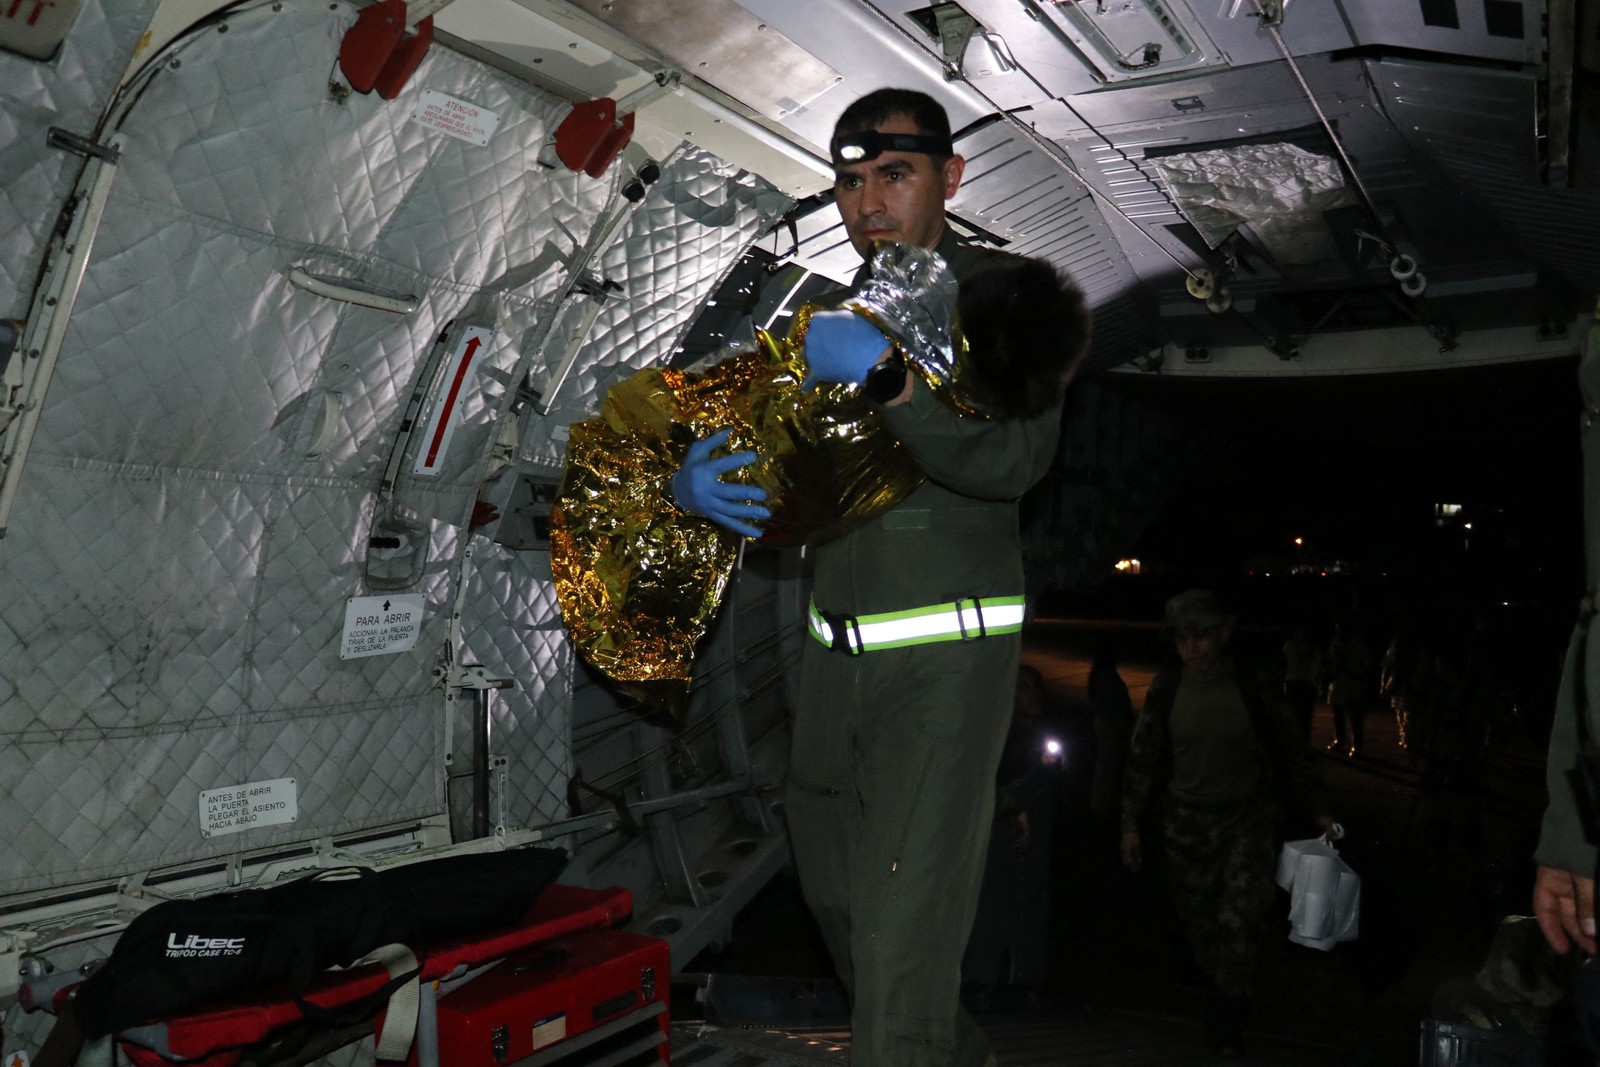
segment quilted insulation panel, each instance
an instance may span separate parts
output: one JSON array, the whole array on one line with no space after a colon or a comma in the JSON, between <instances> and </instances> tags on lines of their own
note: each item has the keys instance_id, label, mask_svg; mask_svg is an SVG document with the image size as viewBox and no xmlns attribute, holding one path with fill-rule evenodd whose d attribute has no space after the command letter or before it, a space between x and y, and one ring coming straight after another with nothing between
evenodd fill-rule
<instances>
[{"instance_id":1,"label":"quilted insulation panel","mask_svg":"<svg viewBox=\"0 0 1600 1067\"><path fill-rule=\"evenodd\" d=\"M465 527L516 387L545 353L541 341L588 298L570 289L576 257L622 288L610 294L550 415L525 417L514 459L548 472L560 469L567 422L592 414L611 380L670 355L714 285L789 202L760 181L687 146L667 161L662 178L603 244L597 222L618 196L614 174L600 181L534 165L533 155L567 106L437 45L397 100L329 93L328 74L355 7L321 0L241 7L226 25L177 41L117 133L125 151L25 472L0 576L0 820L17 860L0 870L0 894L45 889L372 827L446 811L445 731L463 756L464 716L451 717L434 676L458 604L463 618L455 657L515 682L494 696L493 752L507 759L505 815L516 826L560 816L570 767L571 650L561 629L545 556L467 536ZM367 540L376 516L397 509L419 522L427 551L415 592L427 603L418 643L409 651L349 660L339 658L346 598L363 595ZM413 477L411 444L392 495L378 491L413 390L437 393L428 353L451 323L483 328L491 338L438 475ZM202 791L292 777L299 811L293 823L207 837L197 811ZM419 96L428 90L468 102L499 118L485 146L457 139L415 120ZM289 282L292 268L417 298L404 316L317 296ZM8 112L6 121L28 123L0 160L9 175L48 169L42 134L56 114ZM112 36L91 1L78 31ZM44 210L10 197L14 211Z\"/></svg>"},{"instance_id":2,"label":"quilted insulation panel","mask_svg":"<svg viewBox=\"0 0 1600 1067\"><path fill-rule=\"evenodd\" d=\"M51 125L88 137L129 61L160 0L85 0L69 37L51 60L42 62L0 50L0 188L0 317L24 319L48 238L83 160L66 152L47 149L44 138Z\"/></svg>"}]
</instances>

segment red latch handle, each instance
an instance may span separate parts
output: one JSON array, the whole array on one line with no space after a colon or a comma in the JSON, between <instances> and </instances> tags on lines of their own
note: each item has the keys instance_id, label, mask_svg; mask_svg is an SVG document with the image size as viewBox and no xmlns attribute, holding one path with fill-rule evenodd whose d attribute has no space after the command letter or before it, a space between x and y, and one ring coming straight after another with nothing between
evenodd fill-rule
<instances>
[{"instance_id":1,"label":"red latch handle","mask_svg":"<svg viewBox=\"0 0 1600 1067\"><path fill-rule=\"evenodd\" d=\"M600 98L577 104L558 126L555 137L556 155L572 171L582 171L596 178L600 177L630 141L634 131L635 119L632 111L618 120L616 113L616 102L610 98Z\"/></svg>"},{"instance_id":2,"label":"red latch handle","mask_svg":"<svg viewBox=\"0 0 1600 1067\"><path fill-rule=\"evenodd\" d=\"M420 20L413 35L405 30L407 9L405 0L381 0L361 10L354 25L347 31L340 45L339 58L340 69L354 90L365 94L376 88L383 99L395 99L417 68L433 39L432 15Z\"/></svg>"}]
</instances>

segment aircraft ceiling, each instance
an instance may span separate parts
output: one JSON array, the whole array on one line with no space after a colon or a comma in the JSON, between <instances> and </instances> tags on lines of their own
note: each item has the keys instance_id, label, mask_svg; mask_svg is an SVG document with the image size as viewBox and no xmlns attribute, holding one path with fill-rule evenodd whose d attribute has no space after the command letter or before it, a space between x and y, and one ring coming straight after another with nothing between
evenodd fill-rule
<instances>
[{"instance_id":1,"label":"aircraft ceiling","mask_svg":"<svg viewBox=\"0 0 1600 1067\"><path fill-rule=\"evenodd\" d=\"M947 103L969 170L952 212L969 231L1069 269L1097 307L1094 367L1129 366L1171 374L1312 375L1470 365L1570 354L1600 284L1600 188L1585 152L1600 143L1591 83L1600 62L1600 4L1590 0L894 0L415 0L410 21L434 13L438 31L461 47L575 100L607 95L638 106L634 158L692 139L800 198L794 236L776 232L762 246L835 280L849 276L857 263L830 204L826 144L835 116L856 96L886 84L922 88Z\"/></svg>"}]
</instances>

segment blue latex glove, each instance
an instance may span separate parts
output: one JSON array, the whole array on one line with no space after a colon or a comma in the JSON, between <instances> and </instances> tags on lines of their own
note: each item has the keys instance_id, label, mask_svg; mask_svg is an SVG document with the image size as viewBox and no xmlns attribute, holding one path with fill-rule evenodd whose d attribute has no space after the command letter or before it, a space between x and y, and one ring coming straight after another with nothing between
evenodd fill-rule
<instances>
[{"instance_id":1,"label":"blue latex glove","mask_svg":"<svg viewBox=\"0 0 1600 1067\"><path fill-rule=\"evenodd\" d=\"M712 453L726 444L731 431L724 429L691 445L683 464L671 480L672 491L678 505L685 511L708 518L731 531L752 539L759 539L763 532L749 520L770 518L770 510L755 502L765 500L766 494L762 488L722 480L723 474L758 461L759 456L753 450L713 457Z\"/></svg>"},{"instance_id":2,"label":"blue latex glove","mask_svg":"<svg viewBox=\"0 0 1600 1067\"><path fill-rule=\"evenodd\" d=\"M804 350L808 371L802 385L803 390L809 392L820 382L858 384L863 381L869 369L878 362L890 346L890 340L865 318L846 309L819 312L813 315L804 338Z\"/></svg>"}]
</instances>

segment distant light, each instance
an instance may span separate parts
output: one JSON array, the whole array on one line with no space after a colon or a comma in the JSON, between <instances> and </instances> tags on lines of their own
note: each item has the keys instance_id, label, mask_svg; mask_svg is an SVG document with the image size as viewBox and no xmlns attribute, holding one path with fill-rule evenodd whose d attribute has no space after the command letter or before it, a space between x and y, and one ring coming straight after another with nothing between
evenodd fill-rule
<instances>
[{"instance_id":1,"label":"distant light","mask_svg":"<svg viewBox=\"0 0 1600 1067\"><path fill-rule=\"evenodd\" d=\"M1304 543L1304 539L1301 537L1295 537L1292 542L1297 546L1302 546Z\"/></svg>"},{"instance_id":2,"label":"distant light","mask_svg":"<svg viewBox=\"0 0 1600 1067\"><path fill-rule=\"evenodd\" d=\"M1059 755L1062 750L1062 745L1060 741L1053 739L1049 739L1045 744L1046 752L1052 755Z\"/></svg>"},{"instance_id":3,"label":"distant light","mask_svg":"<svg viewBox=\"0 0 1600 1067\"><path fill-rule=\"evenodd\" d=\"M1131 574L1136 574L1141 573L1141 560L1130 558L1125 558L1117 561L1113 567L1120 572Z\"/></svg>"},{"instance_id":4,"label":"distant light","mask_svg":"<svg viewBox=\"0 0 1600 1067\"><path fill-rule=\"evenodd\" d=\"M1463 528L1470 531L1473 527L1472 523L1468 522L1463 524Z\"/></svg>"}]
</instances>

